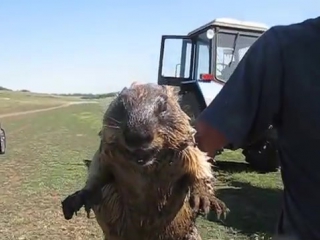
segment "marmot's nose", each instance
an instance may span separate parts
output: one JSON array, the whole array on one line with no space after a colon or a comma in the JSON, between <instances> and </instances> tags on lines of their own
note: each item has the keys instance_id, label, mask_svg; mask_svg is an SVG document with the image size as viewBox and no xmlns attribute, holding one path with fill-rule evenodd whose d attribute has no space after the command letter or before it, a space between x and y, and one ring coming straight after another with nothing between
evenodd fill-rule
<instances>
[{"instance_id":1,"label":"marmot's nose","mask_svg":"<svg viewBox=\"0 0 320 240\"><path fill-rule=\"evenodd\" d=\"M152 142L154 137L153 138L153 133L146 131L142 130L138 132L139 131L133 131L128 128L124 131L124 138L125 142L128 147L139 148L145 148L149 146Z\"/></svg>"}]
</instances>

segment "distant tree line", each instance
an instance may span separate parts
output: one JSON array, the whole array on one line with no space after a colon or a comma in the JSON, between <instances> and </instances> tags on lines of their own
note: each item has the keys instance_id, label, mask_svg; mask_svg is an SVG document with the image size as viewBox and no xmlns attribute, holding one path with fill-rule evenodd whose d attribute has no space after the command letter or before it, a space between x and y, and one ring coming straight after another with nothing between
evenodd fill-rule
<instances>
[{"instance_id":1,"label":"distant tree line","mask_svg":"<svg viewBox=\"0 0 320 240\"><path fill-rule=\"evenodd\" d=\"M13 90L0 86L0 91L11 91Z\"/></svg>"},{"instance_id":2,"label":"distant tree line","mask_svg":"<svg viewBox=\"0 0 320 240\"><path fill-rule=\"evenodd\" d=\"M0 86L0 91L12 91L14 90L10 89ZM23 89L22 90L18 90L18 92L31 92L29 90Z\"/></svg>"},{"instance_id":3,"label":"distant tree line","mask_svg":"<svg viewBox=\"0 0 320 240\"><path fill-rule=\"evenodd\" d=\"M61 96L80 97L82 99L98 99L114 97L116 96L118 92L112 92L108 93L99 94L85 93L77 93L59 94L51 94L54 95ZM0 86L0 91L13 91L13 90ZM30 92L29 90L23 89L18 91L22 92Z\"/></svg>"},{"instance_id":4,"label":"distant tree line","mask_svg":"<svg viewBox=\"0 0 320 240\"><path fill-rule=\"evenodd\" d=\"M65 96L69 96L80 97L82 99L100 99L105 98L114 97L116 96L118 92L109 92L111 93L98 94L94 94L90 93L86 94L82 93L78 93L62 94L57 94L55 95Z\"/></svg>"}]
</instances>

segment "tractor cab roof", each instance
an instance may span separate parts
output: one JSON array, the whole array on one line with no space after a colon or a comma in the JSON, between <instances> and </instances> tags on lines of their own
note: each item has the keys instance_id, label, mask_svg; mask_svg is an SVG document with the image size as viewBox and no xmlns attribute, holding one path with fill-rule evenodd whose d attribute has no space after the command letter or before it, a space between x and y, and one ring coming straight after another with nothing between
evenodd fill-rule
<instances>
[{"instance_id":1,"label":"tractor cab roof","mask_svg":"<svg viewBox=\"0 0 320 240\"><path fill-rule=\"evenodd\" d=\"M214 20L192 31L188 34L189 36L197 33L210 27L217 27L233 29L241 30L243 31L258 32L262 33L266 31L269 27L266 25L262 23L245 21L242 21L230 18L218 18Z\"/></svg>"}]
</instances>

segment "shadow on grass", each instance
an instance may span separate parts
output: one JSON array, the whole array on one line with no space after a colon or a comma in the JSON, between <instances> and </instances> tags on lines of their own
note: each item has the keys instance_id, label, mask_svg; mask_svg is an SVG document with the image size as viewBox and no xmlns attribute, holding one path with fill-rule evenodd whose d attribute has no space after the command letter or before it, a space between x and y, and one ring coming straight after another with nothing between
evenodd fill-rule
<instances>
[{"instance_id":1,"label":"shadow on grass","mask_svg":"<svg viewBox=\"0 0 320 240\"><path fill-rule=\"evenodd\" d=\"M281 202L282 190L278 189L266 189L253 186L247 183L237 182L231 182L233 188L221 189L218 192L218 197L226 204L230 211L224 223L224 225L239 231L249 236L256 233L264 233L271 235L274 233L281 207ZM208 220L212 221L216 221L215 213L208 216Z\"/></svg>"},{"instance_id":2,"label":"shadow on grass","mask_svg":"<svg viewBox=\"0 0 320 240\"><path fill-rule=\"evenodd\" d=\"M221 171L231 173L251 172L254 172L254 170L248 163L232 161L219 161L219 160L215 162L214 170L217 171Z\"/></svg>"},{"instance_id":3,"label":"shadow on grass","mask_svg":"<svg viewBox=\"0 0 320 240\"><path fill-rule=\"evenodd\" d=\"M219 161L219 160L215 162L214 170L219 171L231 173L251 172L255 172L261 174L266 174L272 172L276 172L279 170L267 170L263 171L261 170L255 169L252 165L245 162L233 161Z\"/></svg>"}]
</instances>

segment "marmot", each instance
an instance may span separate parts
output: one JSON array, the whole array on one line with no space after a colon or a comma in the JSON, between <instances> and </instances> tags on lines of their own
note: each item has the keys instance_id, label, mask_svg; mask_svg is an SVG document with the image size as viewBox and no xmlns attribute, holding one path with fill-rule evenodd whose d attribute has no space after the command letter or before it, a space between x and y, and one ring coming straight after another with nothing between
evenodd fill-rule
<instances>
[{"instance_id":1,"label":"marmot","mask_svg":"<svg viewBox=\"0 0 320 240\"><path fill-rule=\"evenodd\" d=\"M99 134L101 139L100 147L95 154L88 170L88 177L86 185L83 189L68 197L62 203L66 219L72 218L74 212L78 211L84 204L87 208L92 207L98 223L103 231L106 240L201 240L200 236L195 225L196 216L201 212L208 213L212 208L218 213L224 213L228 211L224 203L215 197L213 187L214 176L207 155L196 147L194 140L195 131L190 124L190 119L181 109L178 102L178 95L172 87L149 84L142 84L123 89L111 103L103 118L103 127ZM93 202L92 197L99 191L101 196Z\"/></svg>"}]
</instances>

